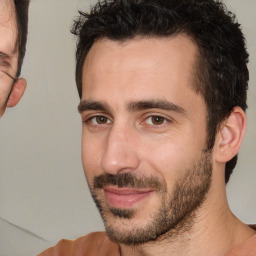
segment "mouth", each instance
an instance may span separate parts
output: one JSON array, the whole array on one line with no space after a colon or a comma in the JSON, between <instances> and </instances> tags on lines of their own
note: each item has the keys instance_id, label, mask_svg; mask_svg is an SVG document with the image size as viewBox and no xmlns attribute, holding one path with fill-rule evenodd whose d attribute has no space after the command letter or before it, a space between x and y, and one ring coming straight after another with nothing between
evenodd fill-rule
<instances>
[{"instance_id":1,"label":"mouth","mask_svg":"<svg viewBox=\"0 0 256 256\"><path fill-rule=\"evenodd\" d=\"M104 194L107 201L110 207L122 209L126 209L130 208L134 206L138 203L144 200L148 197L153 193L153 190L147 189L143 189L123 188L111 187L108 187L104 188Z\"/></svg>"}]
</instances>

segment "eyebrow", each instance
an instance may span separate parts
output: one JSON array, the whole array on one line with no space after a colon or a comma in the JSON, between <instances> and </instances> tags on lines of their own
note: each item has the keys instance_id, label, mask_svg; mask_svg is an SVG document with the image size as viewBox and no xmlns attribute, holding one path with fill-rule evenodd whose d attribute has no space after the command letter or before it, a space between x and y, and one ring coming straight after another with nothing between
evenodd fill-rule
<instances>
[{"instance_id":1,"label":"eyebrow","mask_svg":"<svg viewBox=\"0 0 256 256\"><path fill-rule=\"evenodd\" d=\"M78 110L80 114L81 113L85 111L93 110L97 110L105 112L108 112L109 110L109 106L108 108L107 104L96 101L81 100L81 101L78 106Z\"/></svg>"},{"instance_id":2,"label":"eyebrow","mask_svg":"<svg viewBox=\"0 0 256 256\"><path fill-rule=\"evenodd\" d=\"M157 100L153 99L153 100L140 101L136 101L128 103L128 110L132 112L133 112L150 109L159 109L176 112L180 114L182 114L186 115L187 113L187 111L183 108L180 106L169 101L163 100Z\"/></svg>"},{"instance_id":3,"label":"eyebrow","mask_svg":"<svg viewBox=\"0 0 256 256\"><path fill-rule=\"evenodd\" d=\"M140 101L136 101L128 102L127 105L127 110L130 112L136 112L149 109L160 109L164 110L171 111L184 115L187 115L187 111L183 108L180 106L169 101L163 100L158 100L154 99L152 100ZM106 112L110 112L110 107L105 103L94 101L82 100L78 106L78 110L80 114L81 113L85 111L93 110L97 111L95 110Z\"/></svg>"}]
</instances>

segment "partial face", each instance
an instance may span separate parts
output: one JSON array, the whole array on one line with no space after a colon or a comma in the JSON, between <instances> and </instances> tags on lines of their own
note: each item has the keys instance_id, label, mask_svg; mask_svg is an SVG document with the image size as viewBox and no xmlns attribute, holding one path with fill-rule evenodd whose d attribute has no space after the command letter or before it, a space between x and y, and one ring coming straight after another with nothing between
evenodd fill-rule
<instances>
[{"instance_id":1,"label":"partial face","mask_svg":"<svg viewBox=\"0 0 256 256\"><path fill-rule=\"evenodd\" d=\"M121 243L132 245L143 243L154 240L180 226L189 227L193 221L193 211L198 208L204 199L210 186L211 176L211 154L204 151L206 142L206 107L202 98L191 89L194 79L193 65L195 65L197 49L187 36L178 36L173 38L152 38L131 40L121 43L108 40L98 40L90 50L84 63L83 76L82 100L79 109L83 120L82 139L82 158L85 174L94 199L100 211L110 238Z\"/></svg>"},{"instance_id":2,"label":"partial face","mask_svg":"<svg viewBox=\"0 0 256 256\"><path fill-rule=\"evenodd\" d=\"M15 77L17 71L18 55L18 51L16 46L17 38L17 30L15 14L15 9L13 1L9 0L0 0L0 117L2 116L6 108L7 99L12 89L13 79L9 76ZM11 76L6 75L8 74Z\"/></svg>"}]
</instances>

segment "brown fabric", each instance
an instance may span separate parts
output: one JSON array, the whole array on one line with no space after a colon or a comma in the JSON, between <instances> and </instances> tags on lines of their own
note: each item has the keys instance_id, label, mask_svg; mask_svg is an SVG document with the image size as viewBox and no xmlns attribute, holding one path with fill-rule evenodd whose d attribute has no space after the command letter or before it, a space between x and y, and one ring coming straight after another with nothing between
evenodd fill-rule
<instances>
[{"instance_id":1,"label":"brown fabric","mask_svg":"<svg viewBox=\"0 0 256 256\"><path fill-rule=\"evenodd\" d=\"M83 237L81 237L76 240L70 241L72 240L62 240L55 246L50 248L38 255L39 256L120 256L120 252L119 245L111 241L107 236L105 232L95 232ZM228 253L224 256L256 256L256 235L255 235L243 243L239 246L233 249ZM256 225L251 225L252 228L256 230Z\"/></svg>"},{"instance_id":2,"label":"brown fabric","mask_svg":"<svg viewBox=\"0 0 256 256\"><path fill-rule=\"evenodd\" d=\"M120 256L119 245L111 241L107 236L105 232L95 232L83 237L81 237L76 240L70 241L72 240L68 240L62 239L64 240L59 241L57 245L46 250L37 256Z\"/></svg>"}]
</instances>

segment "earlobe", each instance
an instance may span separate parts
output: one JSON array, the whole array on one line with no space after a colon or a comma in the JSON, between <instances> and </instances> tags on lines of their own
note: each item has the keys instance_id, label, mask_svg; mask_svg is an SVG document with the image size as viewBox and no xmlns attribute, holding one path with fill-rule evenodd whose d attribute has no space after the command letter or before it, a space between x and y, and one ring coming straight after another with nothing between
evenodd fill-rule
<instances>
[{"instance_id":1,"label":"earlobe","mask_svg":"<svg viewBox=\"0 0 256 256\"><path fill-rule=\"evenodd\" d=\"M246 116L243 110L239 107L235 107L232 111L230 115L224 120L218 133L216 138L215 151L215 158L217 162L222 163L228 162L230 160L237 154L241 146L245 131L246 127Z\"/></svg>"},{"instance_id":2,"label":"earlobe","mask_svg":"<svg viewBox=\"0 0 256 256\"><path fill-rule=\"evenodd\" d=\"M10 95L7 103L7 107L12 107L16 106L18 102L19 102L23 95L25 91L27 83L25 79L21 78L19 78L14 84Z\"/></svg>"}]
</instances>

